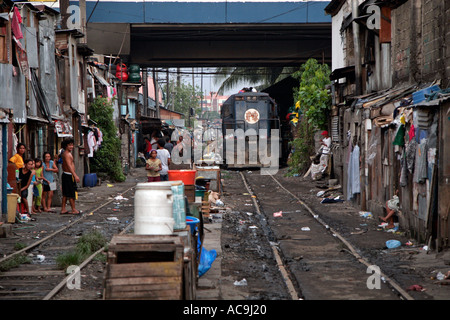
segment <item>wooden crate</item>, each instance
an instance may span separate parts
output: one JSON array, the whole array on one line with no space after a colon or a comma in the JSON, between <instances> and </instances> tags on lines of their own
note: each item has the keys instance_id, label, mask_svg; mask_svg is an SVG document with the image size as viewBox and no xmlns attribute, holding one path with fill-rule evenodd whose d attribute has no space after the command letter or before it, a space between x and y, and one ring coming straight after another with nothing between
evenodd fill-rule
<instances>
[{"instance_id":1,"label":"wooden crate","mask_svg":"<svg viewBox=\"0 0 450 320\"><path fill-rule=\"evenodd\" d=\"M156 300L160 299L169 300L179 300L183 298L183 288L184 248L179 236L139 235L129 234L131 235L116 235L111 241L108 251L108 256L105 279L105 286L104 299L108 300L113 299L132 300L137 299Z\"/></svg>"},{"instance_id":2,"label":"wooden crate","mask_svg":"<svg viewBox=\"0 0 450 320\"><path fill-rule=\"evenodd\" d=\"M194 249L190 249L185 252L184 262L183 277L183 296L184 300L196 300L197 276L197 272L198 268L196 260Z\"/></svg>"},{"instance_id":3,"label":"wooden crate","mask_svg":"<svg viewBox=\"0 0 450 320\"><path fill-rule=\"evenodd\" d=\"M185 195L187 198L189 203L191 203L195 202L195 185L184 185L184 191Z\"/></svg>"},{"instance_id":4,"label":"wooden crate","mask_svg":"<svg viewBox=\"0 0 450 320\"><path fill-rule=\"evenodd\" d=\"M195 300L196 298L197 277L198 271L198 265L196 257L196 248L197 244L191 232L188 226L183 230L177 230L173 233L179 235L184 245L184 256L183 279L183 300Z\"/></svg>"}]
</instances>

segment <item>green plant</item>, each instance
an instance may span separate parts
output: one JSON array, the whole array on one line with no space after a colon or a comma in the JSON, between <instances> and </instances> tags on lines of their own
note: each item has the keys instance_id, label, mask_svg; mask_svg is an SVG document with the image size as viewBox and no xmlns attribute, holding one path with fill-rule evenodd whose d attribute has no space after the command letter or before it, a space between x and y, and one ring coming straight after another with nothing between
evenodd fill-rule
<instances>
[{"instance_id":1,"label":"green plant","mask_svg":"<svg viewBox=\"0 0 450 320\"><path fill-rule=\"evenodd\" d=\"M300 106L301 119L298 123L297 130L294 141L292 143L293 151L290 158L288 175L299 174L304 172L309 168L311 161L310 157L315 153L314 146L314 134L317 130L326 128L328 123L328 118L331 105L331 98L326 87L330 82L330 70L328 66L319 64L315 59L309 59L306 63L302 65L301 69L292 75L295 78L300 79L300 83L299 88L294 88L294 99Z\"/></svg>"},{"instance_id":2,"label":"green plant","mask_svg":"<svg viewBox=\"0 0 450 320\"><path fill-rule=\"evenodd\" d=\"M309 59L306 63L302 65L301 69L293 74L292 76L300 80L299 88L294 88L294 101L299 101L301 110L304 115L304 119L313 126L313 129L325 129L327 126L327 122L331 104L331 97L327 90L326 86L330 84L330 70L327 64L320 64L314 59Z\"/></svg>"},{"instance_id":3,"label":"green plant","mask_svg":"<svg viewBox=\"0 0 450 320\"><path fill-rule=\"evenodd\" d=\"M309 167L311 162L310 156L314 153L314 140L313 138L314 134L310 124L306 121L300 121L297 130L297 137L293 140L292 145L293 151L289 160L289 169L287 175L290 176L297 174L301 174L305 172Z\"/></svg>"},{"instance_id":4,"label":"green plant","mask_svg":"<svg viewBox=\"0 0 450 320\"><path fill-rule=\"evenodd\" d=\"M80 265L83 260L84 255L80 252L76 250L74 251L68 252L57 256L56 261L57 265L59 268L64 270L68 268L69 266L74 265Z\"/></svg>"},{"instance_id":5,"label":"green plant","mask_svg":"<svg viewBox=\"0 0 450 320\"><path fill-rule=\"evenodd\" d=\"M23 243L19 242L17 243L15 243L14 246L14 250L18 251L21 250L27 246Z\"/></svg>"},{"instance_id":6,"label":"green plant","mask_svg":"<svg viewBox=\"0 0 450 320\"><path fill-rule=\"evenodd\" d=\"M95 231L82 236L78 241L76 248L70 252L67 252L58 256L56 259L57 264L60 269L65 269L72 265L79 265L92 254L101 248L105 246L107 242L103 235L97 231Z\"/></svg>"},{"instance_id":7,"label":"green plant","mask_svg":"<svg viewBox=\"0 0 450 320\"><path fill-rule=\"evenodd\" d=\"M95 231L84 235L79 239L77 247L83 252L90 254L100 249L101 248L106 245L106 240L104 236L99 232Z\"/></svg>"},{"instance_id":8,"label":"green plant","mask_svg":"<svg viewBox=\"0 0 450 320\"><path fill-rule=\"evenodd\" d=\"M13 268L15 268L22 264L26 264L31 263L31 259L28 256L24 255L17 255L5 261L0 264L0 272L5 272Z\"/></svg>"},{"instance_id":9,"label":"green plant","mask_svg":"<svg viewBox=\"0 0 450 320\"><path fill-rule=\"evenodd\" d=\"M112 180L120 182L125 181L125 176L122 170L120 159L121 142L117 134L117 128L114 123L113 118L113 108L112 101L106 98L101 97L97 97L89 108L89 115L92 120L96 122L103 135L103 140L101 146L94 154L90 161L92 171L97 172L106 172Z\"/></svg>"}]
</instances>

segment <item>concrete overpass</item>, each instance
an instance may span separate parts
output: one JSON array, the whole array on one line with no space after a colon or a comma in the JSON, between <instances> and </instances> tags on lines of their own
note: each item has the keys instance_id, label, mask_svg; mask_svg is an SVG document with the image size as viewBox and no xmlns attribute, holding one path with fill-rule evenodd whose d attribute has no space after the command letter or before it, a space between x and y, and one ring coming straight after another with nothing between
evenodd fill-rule
<instances>
[{"instance_id":1,"label":"concrete overpass","mask_svg":"<svg viewBox=\"0 0 450 320\"><path fill-rule=\"evenodd\" d=\"M229 0L208 1L204 0L190 1L95 0L86 0L87 35L88 45L95 53L120 55L125 62L138 64L142 67L206 67L229 66L297 66L312 57L327 63L331 63L331 17L325 14L324 9L330 1L285 1L249 0L245 1ZM78 4L77 0L69 4Z\"/></svg>"}]
</instances>

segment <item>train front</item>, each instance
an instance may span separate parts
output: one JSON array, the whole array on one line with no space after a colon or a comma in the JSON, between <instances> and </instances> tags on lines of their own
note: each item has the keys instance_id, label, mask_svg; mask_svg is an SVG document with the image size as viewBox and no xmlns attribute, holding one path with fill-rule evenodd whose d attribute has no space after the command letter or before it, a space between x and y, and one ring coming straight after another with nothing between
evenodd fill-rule
<instances>
[{"instance_id":1,"label":"train front","mask_svg":"<svg viewBox=\"0 0 450 320\"><path fill-rule=\"evenodd\" d=\"M227 168L265 168L278 166L279 160L281 154L280 145L280 124L276 102L266 93L256 92L243 92L230 96L223 105L221 110L222 124L222 131L224 139L223 149L224 153L224 163Z\"/></svg>"}]
</instances>

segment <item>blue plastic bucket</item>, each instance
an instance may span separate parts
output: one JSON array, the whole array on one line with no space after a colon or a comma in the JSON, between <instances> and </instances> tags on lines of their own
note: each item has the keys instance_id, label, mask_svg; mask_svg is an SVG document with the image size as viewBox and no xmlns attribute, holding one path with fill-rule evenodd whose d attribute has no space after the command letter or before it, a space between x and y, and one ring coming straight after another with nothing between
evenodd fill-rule
<instances>
[{"instance_id":1,"label":"blue plastic bucket","mask_svg":"<svg viewBox=\"0 0 450 320\"><path fill-rule=\"evenodd\" d=\"M195 226L201 221L198 218L190 216L186 216L186 224L190 226L191 232L193 235L195 232Z\"/></svg>"}]
</instances>

